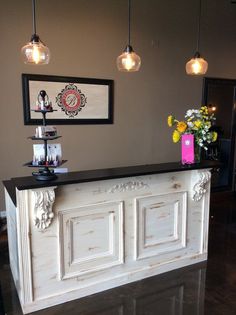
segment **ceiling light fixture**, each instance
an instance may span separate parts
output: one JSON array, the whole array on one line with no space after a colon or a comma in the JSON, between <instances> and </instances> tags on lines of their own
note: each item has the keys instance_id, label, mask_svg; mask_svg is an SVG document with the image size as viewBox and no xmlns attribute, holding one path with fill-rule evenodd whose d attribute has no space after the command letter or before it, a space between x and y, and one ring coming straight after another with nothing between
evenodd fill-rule
<instances>
[{"instance_id":1,"label":"ceiling light fixture","mask_svg":"<svg viewBox=\"0 0 236 315\"><path fill-rule=\"evenodd\" d=\"M208 64L206 60L201 56L199 51L200 35L200 29L201 11L201 0L199 0L199 6L198 25L197 44L196 51L192 59L187 62L186 65L186 73L189 75L203 75L207 72L208 66Z\"/></svg>"},{"instance_id":2,"label":"ceiling light fixture","mask_svg":"<svg viewBox=\"0 0 236 315\"><path fill-rule=\"evenodd\" d=\"M21 50L23 56L24 62L24 63L28 64L37 65L41 65L48 64L50 59L50 53L49 49L40 39L36 32L36 27L35 6L35 0L32 0L32 8L33 28L33 34L29 43L26 44Z\"/></svg>"},{"instance_id":3,"label":"ceiling light fixture","mask_svg":"<svg viewBox=\"0 0 236 315\"><path fill-rule=\"evenodd\" d=\"M128 0L128 44L125 48L123 52L117 59L117 66L119 71L128 72L133 72L138 71L141 65L141 59L134 51L131 45L130 44L130 38L131 12L131 0Z\"/></svg>"}]
</instances>

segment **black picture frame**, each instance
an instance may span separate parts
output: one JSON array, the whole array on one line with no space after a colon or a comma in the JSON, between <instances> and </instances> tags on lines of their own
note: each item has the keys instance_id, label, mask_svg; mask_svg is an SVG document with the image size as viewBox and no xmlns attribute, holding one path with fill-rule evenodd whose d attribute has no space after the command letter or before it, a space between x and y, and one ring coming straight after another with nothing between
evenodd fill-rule
<instances>
[{"instance_id":1,"label":"black picture frame","mask_svg":"<svg viewBox=\"0 0 236 315\"><path fill-rule=\"evenodd\" d=\"M55 99L52 99L52 107L57 110L47 116L47 124L58 125L92 124L113 124L113 115L114 81L109 79L101 79L89 78L73 77L50 75L30 74L22 73L22 80L23 103L24 119L24 125L37 125L41 124L42 120L39 113L35 113L36 105L35 95L32 101L33 89L35 94L36 88L38 94L40 90L46 90L45 85L49 85L52 92L56 94L61 92L62 83L65 87L71 84L77 88L79 92L85 88L88 94L82 94L87 104L82 106L87 109L89 105L90 107L85 117L79 115L86 111L81 107L81 112L79 112L72 117L69 117L65 110L57 106ZM90 104L87 100L90 94ZM97 101L99 106L95 105Z\"/></svg>"}]
</instances>

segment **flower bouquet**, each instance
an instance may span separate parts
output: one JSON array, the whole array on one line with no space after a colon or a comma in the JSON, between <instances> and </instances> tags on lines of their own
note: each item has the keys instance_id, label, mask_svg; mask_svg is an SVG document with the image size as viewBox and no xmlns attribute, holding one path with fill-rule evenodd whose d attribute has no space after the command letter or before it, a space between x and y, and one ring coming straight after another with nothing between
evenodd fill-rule
<instances>
[{"instance_id":1,"label":"flower bouquet","mask_svg":"<svg viewBox=\"0 0 236 315\"><path fill-rule=\"evenodd\" d=\"M195 159L194 163L199 161L201 153L201 148L208 151L208 145L213 142L217 141L217 132L211 130L213 121L215 120L214 113L210 113L206 106L203 106L199 109L188 109L185 115L185 119L180 121L176 119L173 115L169 115L167 120L169 128L170 126L175 128L172 135L173 142L176 143L180 141L183 135L189 134L194 136L194 151ZM196 154L198 156L196 159Z\"/></svg>"}]
</instances>

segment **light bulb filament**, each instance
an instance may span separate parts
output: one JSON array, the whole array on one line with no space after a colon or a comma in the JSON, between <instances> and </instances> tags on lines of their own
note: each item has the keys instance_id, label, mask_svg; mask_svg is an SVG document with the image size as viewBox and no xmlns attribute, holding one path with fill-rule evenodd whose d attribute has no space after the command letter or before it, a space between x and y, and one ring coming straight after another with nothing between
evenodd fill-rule
<instances>
[{"instance_id":1,"label":"light bulb filament","mask_svg":"<svg viewBox=\"0 0 236 315\"><path fill-rule=\"evenodd\" d=\"M131 70L135 64L135 63L132 58L131 54L127 54L123 59L122 57L122 63L125 69L127 69L129 72L130 68Z\"/></svg>"},{"instance_id":2,"label":"light bulb filament","mask_svg":"<svg viewBox=\"0 0 236 315\"><path fill-rule=\"evenodd\" d=\"M196 59L194 63L192 64L192 68L194 73L197 74L201 72L201 68L202 68L200 63L199 63L197 59Z\"/></svg>"},{"instance_id":3,"label":"light bulb filament","mask_svg":"<svg viewBox=\"0 0 236 315\"><path fill-rule=\"evenodd\" d=\"M40 60L40 55L39 48L35 45L34 45L32 54L33 60L35 63L36 64L38 64Z\"/></svg>"},{"instance_id":4,"label":"light bulb filament","mask_svg":"<svg viewBox=\"0 0 236 315\"><path fill-rule=\"evenodd\" d=\"M124 51L117 59L117 66L120 71L131 72L138 71L140 67L141 63L141 59L140 58L132 49L132 47L131 46L131 51Z\"/></svg>"}]
</instances>

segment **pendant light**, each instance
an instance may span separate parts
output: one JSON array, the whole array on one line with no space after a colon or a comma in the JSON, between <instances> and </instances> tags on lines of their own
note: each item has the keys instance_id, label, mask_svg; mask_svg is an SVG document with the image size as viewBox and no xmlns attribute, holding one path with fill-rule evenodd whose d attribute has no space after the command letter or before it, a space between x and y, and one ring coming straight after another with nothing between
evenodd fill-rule
<instances>
[{"instance_id":1,"label":"pendant light","mask_svg":"<svg viewBox=\"0 0 236 315\"><path fill-rule=\"evenodd\" d=\"M44 45L44 44L40 39L36 32L36 27L35 6L35 0L32 0L32 7L33 27L33 34L29 43L26 44L21 50L23 56L24 62L24 63L28 64L37 65L41 65L48 64L50 59L50 52L48 47Z\"/></svg>"},{"instance_id":2,"label":"pendant light","mask_svg":"<svg viewBox=\"0 0 236 315\"><path fill-rule=\"evenodd\" d=\"M199 0L199 6L198 25L197 44L196 51L192 59L187 62L186 65L186 73L189 75L203 75L207 72L208 66L208 64L206 60L201 56L199 51L200 35L200 29L201 11L201 0Z\"/></svg>"},{"instance_id":3,"label":"pendant light","mask_svg":"<svg viewBox=\"0 0 236 315\"><path fill-rule=\"evenodd\" d=\"M119 71L128 72L134 72L139 70L141 64L141 60L139 56L135 53L131 45L130 44L130 34L131 14L131 0L128 0L128 44L125 48L123 52L117 59L117 66Z\"/></svg>"}]
</instances>

